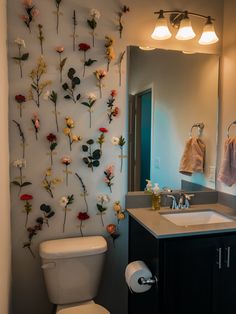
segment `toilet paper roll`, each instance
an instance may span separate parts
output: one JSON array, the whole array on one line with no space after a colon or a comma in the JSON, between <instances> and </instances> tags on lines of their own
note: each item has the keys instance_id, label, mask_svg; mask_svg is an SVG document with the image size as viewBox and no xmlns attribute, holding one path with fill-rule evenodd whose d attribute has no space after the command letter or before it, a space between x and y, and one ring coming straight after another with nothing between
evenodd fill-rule
<instances>
[{"instance_id":1,"label":"toilet paper roll","mask_svg":"<svg viewBox=\"0 0 236 314\"><path fill-rule=\"evenodd\" d=\"M126 282L129 287L133 292L138 293L142 293L147 291L152 288L151 287L150 285L143 285L139 283L139 280L142 276L144 279L148 279L152 278L152 274L151 272L143 261L134 261L127 265L125 272L125 276Z\"/></svg>"}]
</instances>

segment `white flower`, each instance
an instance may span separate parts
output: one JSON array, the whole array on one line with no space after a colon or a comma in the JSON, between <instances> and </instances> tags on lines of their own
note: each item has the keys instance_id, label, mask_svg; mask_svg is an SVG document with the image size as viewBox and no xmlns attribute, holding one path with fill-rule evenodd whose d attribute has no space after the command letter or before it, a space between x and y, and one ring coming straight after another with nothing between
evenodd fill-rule
<instances>
[{"instance_id":1,"label":"white flower","mask_svg":"<svg viewBox=\"0 0 236 314\"><path fill-rule=\"evenodd\" d=\"M87 96L90 102L97 100L96 99L96 95L92 93L89 93L91 94L87 94L89 95Z\"/></svg>"},{"instance_id":2,"label":"white flower","mask_svg":"<svg viewBox=\"0 0 236 314\"><path fill-rule=\"evenodd\" d=\"M96 9L91 9L90 12L91 17L96 18L94 19L99 19L101 15L99 11Z\"/></svg>"},{"instance_id":3,"label":"white flower","mask_svg":"<svg viewBox=\"0 0 236 314\"><path fill-rule=\"evenodd\" d=\"M119 138L117 137L112 137L111 141L113 145L119 145Z\"/></svg>"},{"instance_id":4,"label":"white flower","mask_svg":"<svg viewBox=\"0 0 236 314\"><path fill-rule=\"evenodd\" d=\"M26 167L26 160L24 159L18 159L14 161L13 164L14 167L21 168Z\"/></svg>"},{"instance_id":5,"label":"white flower","mask_svg":"<svg viewBox=\"0 0 236 314\"><path fill-rule=\"evenodd\" d=\"M160 190L160 188L158 184L156 183L155 182L153 189L152 190L154 194L158 194Z\"/></svg>"},{"instance_id":6,"label":"white flower","mask_svg":"<svg viewBox=\"0 0 236 314\"><path fill-rule=\"evenodd\" d=\"M61 197L60 202L60 206L62 207L66 207L66 206L68 203L68 198L66 196L62 196L64 197Z\"/></svg>"},{"instance_id":7,"label":"white flower","mask_svg":"<svg viewBox=\"0 0 236 314\"><path fill-rule=\"evenodd\" d=\"M110 200L109 196L106 194L101 194L97 195L97 201L100 203L108 203Z\"/></svg>"},{"instance_id":8,"label":"white flower","mask_svg":"<svg viewBox=\"0 0 236 314\"><path fill-rule=\"evenodd\" d=\"M48 100L51 93L48 89L44 94L43 97L44 100Z\"/></svg>"},{"instance_id":9,"label":"white flower","mask_svg":"<svg viewBox=\"0 0 236 314\"><path fill-rule=\"evenodd\" d=\"M151 181L146 179L146 183L147 182L145 190L149 192L152 192L152 185Z\"/></svg>"},{"instance_id":10,"label":"white flower","mask_svg":"<svg viewBox=\"0 0 236 314\"><path fill-rule=\"evenodd\" d=\"M22 46L25 48L26 47L25 42L24 40L18 37L13 41L17 44L17 45Z\"/></svg>"}]
</instances>

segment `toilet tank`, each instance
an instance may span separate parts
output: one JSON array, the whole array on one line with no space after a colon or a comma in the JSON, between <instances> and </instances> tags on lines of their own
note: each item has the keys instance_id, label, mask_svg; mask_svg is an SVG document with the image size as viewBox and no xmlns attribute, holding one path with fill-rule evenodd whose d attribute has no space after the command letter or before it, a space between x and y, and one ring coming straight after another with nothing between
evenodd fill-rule
<instances>
[{"instance_id":1,"label":"toilet tank","mask_svg":"<svg viewBox=\"0 0 236 314\"><path fill-rule=\"evenodd\" d=\"M70 238L46 241L41 243L39 250L45 282L50 302L54 304L64 304L75 303L93 299L97 294L104 264L105 256L107 249L107 241L101 236L89 236L91 237Z\"/></svg>"}]
</instances>

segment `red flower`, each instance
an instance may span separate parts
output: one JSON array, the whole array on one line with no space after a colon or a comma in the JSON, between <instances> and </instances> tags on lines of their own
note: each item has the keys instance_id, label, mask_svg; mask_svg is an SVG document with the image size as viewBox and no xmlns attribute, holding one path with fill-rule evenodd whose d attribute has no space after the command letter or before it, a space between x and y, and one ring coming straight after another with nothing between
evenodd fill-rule
<instances>
[{"instance_id":1,"label":"red flower","mask_svg":"<svg viewBox=\"0 0 236 314\"><path fill-rule=\"evenodd\" d=\"M111 95L113 98L117 96L117 91L116 90L112 90L111 93Z\"/></svg>"},{"instance_id":2,"label":"red flower","mask_svg":"<svg viewBox=\"0 0 236 314\"><path fill-rule=\"evenodd\" d=\"M15 98L16 101L21 104L21 103L26 102L26 97L20 94L18 95L16 95Z\"/></svg>"},{"instance_id":3,"label":"red flower","mask_svg":"<svg viewBox=\"0 0 236 314\"><path fill-rule=\"evenodd\" d=\"M79 46L79 50L81 51L85 51L85 52L91 48L90 45L89 45L85 43L80 43Z\"/></svg>"},{"instance_id":4,"label":"red flower","mask_svg":"<svg viewBox=\"0 0 236 314\"><path fill-rule=\"evenodd\" d=\"M108 225L107 225L106 229L109 234L111 235L115 233L116 231L116 225L114 224L110 224Z\"/></svg>"},{"instance_id":5,"label":"red flower","mask_svg":"<svg viewBox=\"0 0 236 314\"><path fill-rule=\"evenodd\" d=\"M120 111L118 107L115 107L112 113L112 114L115 118L119 113Z\"/></svg>"},{"instance_id":6,"label":"red flower","mask_svg":"<svg viewBox=\"0 0 236 314\"><path fill-rule=\"evenodd\" d=\"M33 196L29 194L23 194L22 196L21 194L20 200L29 201L27 200L32 200L33 198Z\"/></svg>"},{"instance_id":7,"label":"red flower","mask_svg":"<svg viewBox=\"0 0 236 314\"><path fill-rule=\"evenodd\" d=\"M99 131L103 133L107 133L109 131L105 128L101 127L100 129L99 127Z\"/></svg>"},{"instance_id":8,"label":"red flower","mask_svg":"<svg viewBox=\"0 0 236 314\"><path fill-rule=\"evenodd\" d=\"M84 221L90 218L90 216L86 213L88 212L79 212L78 216L77 217L79 220Z\"/></svg>"},{"instance_id":9,"label":"red flower","mask_svg":"<svg viewBox=\"0 0 236 314\"><path fill-rule=\"evenodd\" d=\"M57 139L56 135L55 135L51 133L47 136L47 140L50 142L55 142Z\"/></svg>"}]
</instances>

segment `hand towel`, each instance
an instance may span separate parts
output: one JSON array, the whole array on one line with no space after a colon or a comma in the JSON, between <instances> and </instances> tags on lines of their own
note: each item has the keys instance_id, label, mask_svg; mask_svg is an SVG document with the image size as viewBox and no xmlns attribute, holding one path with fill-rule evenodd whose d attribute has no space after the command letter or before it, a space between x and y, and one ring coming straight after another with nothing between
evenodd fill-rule
<instances>
[{"instance_id":1,"label":"hand towel","mask_svg":"<svg viewBox=\"0 0 236 314\"><path fill-rule=\"evenodd\" d=\"M236 183L236 137L231 137L233 138L229 138L225 141L224 148L224 154L219 173L218 180L222 182L228 186L231 186Z\"/></svg>"},{"instance_id":2,"label":"hand towel","mask_svg":"<svg viewBox=\"0 0 236 314\"><path fill-rule=\"evenodd\" d=\"M203 173L204 169L205 157L206 146L205 145L201 139L197 137L191 137L191 138L187 140L183 154L183 155L180 162L179 172L183 174L191 176L193 172L198 172Z\"/></svg>"}]
</instances>

